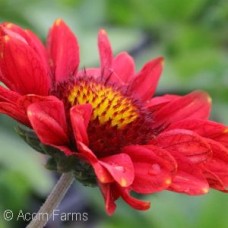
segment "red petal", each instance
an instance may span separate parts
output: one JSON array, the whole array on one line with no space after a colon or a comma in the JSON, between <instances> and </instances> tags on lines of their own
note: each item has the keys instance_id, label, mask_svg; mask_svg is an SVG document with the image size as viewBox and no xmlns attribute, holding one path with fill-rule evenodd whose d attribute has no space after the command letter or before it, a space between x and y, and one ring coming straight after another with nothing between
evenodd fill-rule
<instances>
[{"instance_id":1,"label":"red petal","mask_svg":"<svg viewBox=\"0 0 228 228\"><path fill-rule=\"evenodd\" d=\"M20 40L26 43L32 48L33 48L35 52L37 52L40 58L40 59L46 67L48 70L48 62L46 50L44 46L40 40L34 33L29 30L25 30L18 26L14 24L10 23L4 23L2 27L4 34Z\"/></svg>"},{"instance_id":2,"label":"red petal","mask_svg":"<svg viewBox=\"0 0 228 228\"><path fill-rule=\"evenodd\" d=\"M34 33L29 30L25 30L26 35L27 35L26 39L28 43L39 55L40 59L45 67L46 67L49 74L50 74L50 70L48 60L48 55L46 49L40 40Z\"/></svg>"},{"instance_id":3,"label":"red petal","mask_svg":"<svg viewBox=\"0 0 228 228\"><path fill-rule=\"evenodd\" d=\"M188 167L189 169L187 172L180 169L177 173L173 179L171 186L170 185L169 190L190 195L199 195L208 193L209 189L208 183L207 182L200 172L197 172L192 165Z\"/></svg>"},{"instance_id":4,"label":"red petal","mask_svg":"<svg viewBox=\"0 0 228 228\"><path fill-rule=\"evenodd\" d=\"M5 88L1 86L0 87L0 101L4 101L12 103L15 103L18 99L20 96L19 94L15 92Z\"/></svg>"},{"instance_id":5,"label":"red petal","mask_svg":"<svg viewBox=\"0 0 228 228\"><path fill-rule=\"evenodd\" d=\"M17 121L18 121L23 124L29 126L30 126L29 120L28 119L26 113L19 109L18 106L12 103L4 102L0 102L0 113L5 114L11 117Z\"/></svg>"},{"instance_id":6,"label":"red petal","mask_svg":"<svg viewBox=\"0 0 228 228\"><path fill-rule=\"evenodd\" d=\"M204 171L204 175L208 182L211 188L213 188L220 191L228 193L226 192L228 192L227 188L224 184L222 180L221 180L219 176L216 175L216 174L205 168Z\"/></svg>"},{"instance_id":7,"label":"red petal","mask_svg":"<svg viewBox=\"0 0 228 228\"><path fill-rule=\"evenodd\" d=\"M109 41L108 36L105 30L103 29L102 28L99 32L98 37L98 46L99 50L100 58L101 69L110 68L112 63L112 58L113 58L111 45Z\"/></svg>"},{"instance_id":8,"label":"red petal","mask_svg":"<svg viewBox=\"0 0 228 228\"><path fill-rule=\"evenodd\" d=\"M102 193L105 201L106 211L109 215L112 215L114 212L116 208L116 206L115 202L120 196L131 206L136 209L141 210L146 210L150 208L150 202L147 202L141 201L130 196L129 191L128 189L124 188L122 188L113 183L114 184L103 184L99 183L99 186Z\"/></svg>"},{"instance_id":9,"label":"red petal","mask_svg":"<svg viewBox=\"0 0 228 228\"><path fill-rule=\"evenodd\" d=\"M103 167L103 165L101 165L99 161L93 152L84 144L80 142L78 142L78 148L79 152L78 156L83 158L89 162L91 164L98 179L101 183L108 183L113 182L113 178L112 177L109 173L106 168Z\"/></svg>"},{"instance_id":10,"label":"red petal","mask_svg":"<svg viewBox=\"0 0 228 228\"><path fill-rule=\"evenodd\" d=\"M113 59L112 67L114 71L122 81L126 83L131 79L135 72L135 66L133 58L127 53L125 52L123 52L119 54Z\"/></svg>"},{"instance_id":11,"label":"red petal","mask_svg":"<svg viewBox=\"0 0 228 228\"><path fill-rule=\"evenodd\" d=\"M48 40L48 50L51 61L51 65L54 73L54 81L56 82L60 82L68 79L69 77L74 76L78 68L79 64L79 48L78 43L76 38L70 29L64 22L63 20L59 19L57 20L56 20L49 33Z\"/></svg>"},{"instance_id":12,"label":"red petal","mask_svg":"<svg viewBox=\"0 0 228 228\"><path fill-rule=\"evenodd\" d=\"M176 99L170 102L161 109L160 109L156 112L152 113L154 114L154 122L155 122L154 126L156 127L167 125L174 122L189 118L206 119L208 119L209 113L210 111L211 101L207 93L199 91L196 91L189 94L178 99Z\"/></svg>"},{"instance_id":13,"label":"red petal","mask_svg":"<svg viewBox=\"0 0 228 228\"><path fill-rule=\"evenodd\" d=\"M134 167L130 157L129 156L129 155L123 153L119 153L121 154L118 154L106 157L102 159L101 158L100 164L101 164L105 167L116 182L122 187L127 187L132 184L132 183L134 179Z\"/></svg>"},{"instance_id":14,"label":"red petal","mask_svg":"<svg viewBox=\"0 0 228 228\"><path fill-rule=\"evenodd\" d=\"M192 195L199 195L207 193L209 190L209 186L207 181L202 172L203 172L201 164L194 164L190 161L186 159L187 158L183 155L175 151L172 153L176 160L178 165L178 169L177 172L173 178L171 186L170 185L169 190L173 191L187 194Z\"/></svg>"},{"instance_id":15,"label":"red petal","mask_svg":"<svg viewBox=\"0 0 228 228\"><path fill-rule=\"evenodd\" d=\"M197 119L185 119L187 120L182 120L171 124L168 129L177 129L175 128L181 129L185 129L193 131L202 136L208 138L214 138L219 134L223 133L225 131L226 127L222 124L215 122L207 120Z\"/></svg>"},{"instance_id":16,"label":"red petal","mask_svg":"<svg viewBox=\"0 0 228 228\"><path fill-rule=\"evenodd\" d=\"M89 123L91 117L92 111L92 107L90 104L86 104L84 105L77 105L71 108L70 113L71 121L74 134L76 142L81 142L85 144L86 145L90 144L89 143L87 132L87 127Z\"/></svg>"},{"instance_id":17,"label":"red petal","mask_svg":"<svg viewBox=\"0 0 228 228\"><path fill-rule=\"evenodd\" d=\"M106 211L108 215L112 215L115 211L116 207L115 201L118 199L120 194L119 194L118 190L115 186L114 184L105 184L99 183L99 186L105 201L105 205Z\"/></svg>"},{"instance_id":18,"label":"red petal","mask_svg":"<svg viewBox=\"0 0 228 228\"><path fill-rule=\"evenodd\" d=\"M215 138L213 138L214 140L219 142L223 144L227 149L228 147L228 127L226 127L226 128L223 132L219 132L221 133L215 136L212 136Z\"/></svg>"},{"instance_id":19,"label":"red petal","mask_svg":"<svg viewBox=\"0 0 228 228\"><path fill-rule=\"evenodd\" d=\"M167 131L159 135L156 139L156 143L163 148L167 150L173 154L173 151L174 152L185 155L191 162L195 163L202 162L210 158L211 154L211 150L209 145L204 138L193 132L188 130L178 129L173 130Z\"/></svg>"},{"instance_id":20,"label":"red petal","mask_svg":"<svg viewBox=\"0 0 228 228\"><path fill-rule=\"evenodd\" d=\"M39 102L48 102L46 101L53 102L51 101L55 102L59 102L58 98L54 96L42 96L31 94L27 95L21 96L20 97L17 101L17 103L18 107L19 107L24 110L28 110L27 109L31 104Z\"/></svg>"},{"instance_id":21,"label":"red petal","mask_svg":"<svg viewBox=\"0 0 228 228\"><path fill-rule=\"evenodd\" d=\"M216 189L221 190L228 190L228 149L219 143L214 141L215 140L209 140L210 139L207 140L211 147L213 152L213 157L207 162L204 165L207 171L209 171L209 174L214 174L214 178L212 178L212 175L210 175L210 178L208 179L210 186Z\"/></svg>"},{"instance_id":22,"label":"red petal","mask_svg":"<svg viewBox=\"0 0 228 228\"><path fill-rule=\"evenodd\" d=\"M28 106L35 102L42 101L52 101L50 100L56 101L57 99L56 97L50 96L46 97L35 95L30 95L22 96L17 93L13 91L11 91L5 88L0 86L0 101L3 101L0 108L2 113L6 114L10 116L25 125L30 126L30 125L29 121L27 117L26 110Z\"/></svg>"},{"instance_id":23,"label":"red petal","mask_svg":"<svg viewBox=\"0 0 228 228\"><path fill-rule=\"evenodd\" d=\"M120 185L125 187L131 184L134 178L134 168L132 163L131 160L128 155L124 154L120 154L107 157L104 158L99 161L93 152L84 144L79 141L78 142L78 148L81 154L79 155L85 158L91 165L92 165L97 177L101 183L108 183L113 182L114 179Z\"/></svg>"},{"instance_id":24,"label":"red petal","mask_svg":"<svg viewBox=\"0 0 228 228\"><path fill-rule=\"evenodd\" d=\"M206 138L210 138L221 143L228 148L228 127L222 124L211 121L202 120L198 119L188 119L190 120L186 120L180 121L176 123L171 124L169 128L167 129L172 129L179 128L191 130L202 136Z\"/></svg>"},{"instance_id":25,"label":"red petal","mask_svg":"<svg viewBox=\"0 0 228 228\"><path fill-rule=\"evenodd\" d=\"M42 143L50 145L62 146L68 144L67 128L66 123L64 107L62 102L60 101L45 101L47 102L43 102L35 103L29 106L27 110L27 114L32 126Z\"/></svg>"},{"instance_id":26,"label":"red petal","mask_svg":"<svg viewBox=\"0 0 228 228\"><path fill-rule=\"evenodd\" d=\"M149 99L146 103L146 107L150 109L148 110L152 110L150 111L152 112L157 109L157 107L161 108L162 107L168 103L176 99L180 98L180 96L167 94L166 95L160 96L155 97L150 100Z\"/></svg>"},{"instance_id":27,"label":"red petal","mask_svg":"<svg viewBox=\"0 0 228 228\"><path fill-rule=\"evenodd\" d=\"M28 44L27 40L26 39L26 34L24 30L18 26L11 23L2 23L4 24L0 24L0 36L3 36L7 35L15 39L17 39L27 44Z\"/></svg>"},{"instance_id":28,"label":"red petal","mask_svg":"<svg viewBox=\"0 0 228 228\"><path fill-rule=\"evenodd\" d=\"M145 193L145 194L157 192L166 189L171 183L171 179L176 168L176 163L172 156L164 150L160 148L156 147L152 145L145 146L141 146L128 146L123 149L123 152L128 154L131 158L133 162L135 170L135 178L131 188L135 191L139 193Z\"/></svg>"},{"instance_id":29,"label":"red petal","mask_svg":"<svg viewBox=\"0 0 228 228\"><path fill-rule=\"evenodd\" d=\"M163 62L163 58L157 58L147 63L138 74L132 81L130 85L130 92L131 92L138 98L142 100L146 100L151 98L153 95L156 89L162 70Z\"/></svg>"},{"instance_id":30,"label":"red petal","mask_svg":"<svg viewBox=\"0 0 228 228\"><path fill-rule=\"evenodd\" d=\"M43 64L38 55L32 48L25 43L20 40L11 37L7 35L7 36L0 37L0 53L2 54L2 58L0 58L0 66L2 74L1 79L6 86L12 90L22 94L29 94L29 93L41 95L47 95L49 91L50 85L50 79L46 68Z\"/></svg>"},{"instance_id":31,"label":"red petal","mask_svg":"<svg viewBox=\"0 0 228 228\"><path fill-rule=\"evenodd\" d=\"M135 209L140 210L146 210L150 208L150 202L147 202L139 200L135 198L130 195L129 190L125 189L120 189L121 194L120 192L122 198L132 207Z\"/></svg>"}]
</instances>

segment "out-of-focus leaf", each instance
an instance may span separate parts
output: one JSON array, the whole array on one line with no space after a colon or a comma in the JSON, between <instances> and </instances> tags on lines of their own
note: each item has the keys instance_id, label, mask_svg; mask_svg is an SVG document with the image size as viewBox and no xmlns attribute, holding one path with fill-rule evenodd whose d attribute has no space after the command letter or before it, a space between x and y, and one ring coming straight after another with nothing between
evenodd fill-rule
<instances>
[{"instance_id":1,"label":"out-of-focus leaf","mask_svg":"<svg viewBox=\"0 0 228 228\"><path fill-rule=\"evenodd\" d=\"M193 50L188 53L183 53L177 57L173 59L173 63L176 68L178 73L181 78L181 79L189 81L188 78L190 79L195 76L206 73L210 76L210 73L214 73L214 76L216 76L219 69L223 67L222 61L222 56L220 56L217 50L208 48L207 49L203 49Z\"/></svg>"},{"instance_id":2,"label":"out-of-focus leaf","mask_svg":"<svg viewBox=\"0 0 228 228\"><path fill-rule=\"evenodd\" d=\"M178 194L171 192L164 192L149 196L152 203L152 209L146 213L147 220L152 219L154 222L154 227L165 228L170 228L183 227L190 228L195 227L196 222L203 198L204 197L192 197L185 195Z\"/></svg>"},{"instance_id":3,"label":"out-of-focus leaf","mask_svg":"<svg viewBox=\"0 0 228 228\"><path fill-rule=\"evenodd\" d=\"M158 0L152 0L154 1L146 0L139 1L133 0L117 0L115 1L109 0L108 5L107 16L110 21L125 24L132 25L136 25L144 27L151 28L151 26L159 26L162 24L169 22L182 20L189 19L199 14L206 1L207 0L202 0L184 1L178 0L170 1L166 0L162 1Z\"/></svg>"},{"instance_id":4,"label":"out-of-focus leaf","mask_svg":"<svg viewBox=\"0 0 228 228\"><path fill-rule=\"evenodd\" d=\"M169 27L168 30L163 30L163 41L166 48L167 48L168 54L173 55L181 54L193 50L198 50L203 48L203 49L211 47L215 44L215 42L211 36L210 31L201 27L197 25L192 26L190 25L180 24L176 24L174 25Z\"/></svg>"},{"instance_id":5,"label":"out-of-focus leaf","mask_svg":"<svg viewBox=\"0 0 228 228\"><path fill-rule=\"evenodd\" d=\"M0 171L0 197L1 207L2 207L16 211L20 209L21 209L21 205L22 205L26 206L28 202L29 196L29 191L30 187L29 184L24 176L19 173L14 171L1 168Z\"/></svg>"},{"instance_id":6,"label":"out-of-focus leaf","mask_svg":"<svg viewBox=\"0 0 228 228\"><path fill-rule=\"evenodd\" d=\"M45 162L45 158L40 155L23 142L19 137L16 137L16 132L13 136L8 132L4 131L4 128L2 129L0 124L0 142L1 146L0 159L2 165L7 167L10 170L17 172L27 180L31 188L36 192L41 195L45 195L50 189L53 183L50 175L45 169L43 163ZM42 159L44 160L42 163Z\"/></svg>"},{"instance_id":7,"label":"out-of-focus leaf","mask_svg":"<svg viewBox=\"0 0 228 228\"><path fill-rule=\"evenodd\" d=\"M227 195L222 194L224 193L212 191L209 195L205 196L205 199L202 205L202 207L195 227L203 227L212 228L217 227L222 228L226 228L228 223L227 214L228 206Z\"/></svg>"}]
</instances>

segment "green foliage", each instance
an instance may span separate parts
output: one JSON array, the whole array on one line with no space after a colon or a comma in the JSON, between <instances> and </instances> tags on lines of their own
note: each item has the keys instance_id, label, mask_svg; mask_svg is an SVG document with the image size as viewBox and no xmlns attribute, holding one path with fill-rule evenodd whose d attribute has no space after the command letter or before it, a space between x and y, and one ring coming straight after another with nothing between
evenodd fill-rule
<instances>
[{"instance_id":1,"label":"green foliage","mask_svg":"<svg viewBox=\"0 0 228 228\"><path fill-rule=\"evenodd\" d=\"M181 20L190 20L195 17L199 15L199 14L203 9L203 7L207 1L203 0L184 1L178 0L171 1L165 0L144 0L140 1L134 0L119 0L115 1L109 0L108 3L108 9L111 11L107 11L107 15L108 19L114 22L140 26L151 28L153 26L160 26L163 24L177 22Z\"/></svg>"}]
</instances>

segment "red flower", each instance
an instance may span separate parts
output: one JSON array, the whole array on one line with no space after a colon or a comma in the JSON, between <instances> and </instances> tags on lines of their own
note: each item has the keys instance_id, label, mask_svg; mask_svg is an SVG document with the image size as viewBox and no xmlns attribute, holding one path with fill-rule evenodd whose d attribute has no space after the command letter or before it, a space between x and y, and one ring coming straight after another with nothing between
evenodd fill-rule
<instances>
[{"instance_id":1,"label":"red flower","mask_svg":"<svg viewBox=\"0 0 228 228\"><path fill-rule=\"evenodd\" d=\"M0 52L2 57L0 63L1 79L10 90L0 87L0 111L9 115L21 122L31 126L43 144L56 148L68 157L74 157L92 167L95 179L104 197L107 213L112 214L116 208L115 201L121 196L131 207L141 210L149 209L150 204L134 198L130 195L131 191L142 194L147 194L167 190L194 195L207 193L210 187L223 191L227 191L228 183L228 143L227 128L221 124L208 121L211 103L209 96L205 92L196 91L184 96L168 95L152 98L154 94L163 66L163 58L158 58L150 61L137 73L135 73L134 62L131 56L124 52L114 56L105 30L100 30L98 37L98 43L100 58L100 67L83 70L78 70L79 60L79 50L76 39L71 32L61 20L57 20L49 33L47 53L34 34L26 32L18 27L7 24L2 25L1 36L1 47ZM15 56L12 50L18 50ZM29 72L24 79L24 72ZM11 63L14 63L12 71Z\"/></svg>"}]
</instances>

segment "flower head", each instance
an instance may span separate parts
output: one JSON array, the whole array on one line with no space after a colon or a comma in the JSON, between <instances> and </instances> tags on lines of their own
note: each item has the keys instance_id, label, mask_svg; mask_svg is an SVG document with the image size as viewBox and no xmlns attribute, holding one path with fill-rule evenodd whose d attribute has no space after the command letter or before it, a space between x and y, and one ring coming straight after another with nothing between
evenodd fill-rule
<instances>
[{"instance_id":1,"label":"flower head","mask_svg":"<svg viewBox=\"0 0 228 228\"><path fill-rule=\"evenodd\" d=\"M228 132L226 126L208 120L211 103L211 98L205 92L195 91L184 96L168 95L153 97L163 66L163 58L154 59L145 64L139 72L135 72L134 61L128 53L123 52L114 57L107 34L102 28L98 35L98 45L100 57L100 67L95 68L79 69L79 49L76 38L62 20L57 20L50 31L46 49L34 34L11 24L3 24L1 28L0 49L0 72L1 80L9 89L0 87L0 111L9 115L32 129L39 140L39 150L43 150L53 157L54 167L59 170L61 166L63 171L73 171L77 179L85 184L96 183L104 196L107 214L112 214L116 208L115 201L120 197L135 209L144 210L149 208L150 203L139 200L131 196L131 191L143 194L147 194L167 190L193 195L206 194L210 187L226 192L228 185Z\"/></svg>"}]
</instances>

